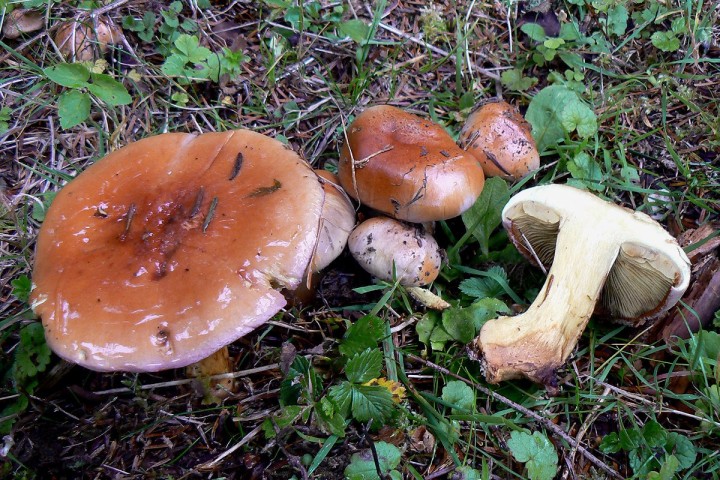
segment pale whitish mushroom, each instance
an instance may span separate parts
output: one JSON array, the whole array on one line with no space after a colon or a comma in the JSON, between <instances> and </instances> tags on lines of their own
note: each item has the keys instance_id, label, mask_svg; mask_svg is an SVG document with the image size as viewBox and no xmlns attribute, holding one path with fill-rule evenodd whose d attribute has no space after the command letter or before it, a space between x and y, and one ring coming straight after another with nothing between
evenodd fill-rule
<instances>
[{"instance_id":1,"label":"pale whitish mushroom","mask_svg":"<svg viewBox=\"0 0 720 480\"><path fill-rule=\"evenodd\" d=\"M523 377L554 387L556 382L555 371L566 362L594 311L629 325L638 325L663 313L680 299L689 282L689 260L674 238L646 214L626 209L605 201L590 193L563 185L546 185L525 190L513 197L503 210L503 223L516 247L533 262L549 269L545 283L532 304L525 313L514 317L502 317L486 322L473 345L481 355L486 377L492 383Z\"/></svg>"},{"instance_id":2,"label":"pale whitish mushroom","mask_svg":"<svg viewBox=\"0 0 720 480\"><path fill-rule=\"evenodd\" d=\"M379 279L390 282L396 281L403 286L419 301L431 308L442 309L448 306L443 300L422 287L430 284L437 278L442 264L442 254L436 240L419 225L411 225L386 217L376 217L365 221L356 227L351 234L348 243L349 251L362 268Z\"/></svg>"},{"instance_id":3,"label":"pale whitish mushroom","mask_svg":"<svg viewBox=\"0 0 720 480\"><path fill-rule=\"evenodd\" d=\"M155 371L186 366L207 357L266 322L287 303L279 289L295 289L303 279L315 248L324 194L315 172L295 153L271 138L246 130L196 135L173 133L138 141L114 152L89 167L58 193L47 213L37 240L31 299L33 309L42 319L49 347L62 358L97 371Z\"/></svg>"},{"instance_id":4,"label":"pale whitish mushroom","mask_svg":"<svg viewBox=\"0 0 720 480\"><path fill-rule=\"evenodd\" d=\"M311 265L312 272L317 273L324 269L341 254L347 244L349 236L355 226L356 220L355 211L347 195L340 185L337 176L326 170L315 170L324 189L325 197L318 235L318 241Z\"/></svg>"}]
</instances>

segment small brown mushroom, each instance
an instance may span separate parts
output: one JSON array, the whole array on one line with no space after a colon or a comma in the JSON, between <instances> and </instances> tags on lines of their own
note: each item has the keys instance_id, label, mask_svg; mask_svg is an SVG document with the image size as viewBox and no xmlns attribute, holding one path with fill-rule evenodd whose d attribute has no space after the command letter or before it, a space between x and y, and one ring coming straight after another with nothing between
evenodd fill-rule
<instances>
[{"instance_id":1,"label":"small brown mushroom","mask_svg":"<svg viewBox=\"0 0 720 480\"><path fill-rule=\"evenodd\" d=\"M279 288L295 289L305 276L316 244L324 194L317 177L307 163L277 141L247 130L197 135L170 133L135 142L100 159L63 188L52 203L38 236L31 299L33 309L42 319L49 347L62 358L94 370L153 371L181 367L203 359L264 323L287 303Z\"/></svg>"},{"instance_id":2,"label":"small brown mushroom","mask_svg":"<svg viewBox=\"0 0 720 480\"><path fill-rule=\"evenodd\" d=\"M71 61L89 61L98 58L107 51L108 46L120 43L123 37L122 30L118 27L108 18L100 17L93 21L88 20L83 22L76 20L64 22L56 31L54 41L65 58Z\"/></svg>"},{"instance_id":3,"label":"small brown mushroom","mask_svg":"<svg viewBox=\"0 0 720 480\"><path fill-rule=\"evenodd\" d=\"M539 155L533 138L531 134L531 126L522 116L515 107L503 101L495 101L481 106L469 116L460 134L459 143L467 152L475 156L482 165L484 172L486 176L499 176L512 180L518 179L539 168L540 162Z\"/></svg>"},{"instance_id":4,"label":"small brown mushroom","mask_svg":"<svg viewBox=\"0 0 720 480\"><path fill-rule=\"evenodd\" d=\"M41 12L36 10L19 8L14 10L7 15L3 25L2 32L5 38L10 39L15 39L26 33L30 33L42 29L45 24L45 17Z\"/></svg>"},{"instance_id":5,"label":"small brown mushroom","mask_svg":"<svg viewBox=\"0 0 720 480\"><path fill-rule=\"evenodd\" d=\"M338 172L341 183L348 194L363 204L398 219L419 223L451 218L457 216L473 205L484 185L484 174L478 161L470 154L458 147L450 136L440 125L394 107L382 105L369 108L356 117L347 130L347 140L341 149Z\"/></svg>"}]
</instances>

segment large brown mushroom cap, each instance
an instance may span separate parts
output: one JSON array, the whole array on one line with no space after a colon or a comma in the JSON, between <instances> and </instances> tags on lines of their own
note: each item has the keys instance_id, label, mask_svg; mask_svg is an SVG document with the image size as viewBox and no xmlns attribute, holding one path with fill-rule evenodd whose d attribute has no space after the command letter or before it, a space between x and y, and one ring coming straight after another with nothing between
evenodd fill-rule
<instances>
[{"instance_id":1,"label":"large brown mushroom cap","mask_svg":"<svg viewBox=\"0 0 720 480\"><path fill-rule=\"evenodd\" d=\"M500 176L507 179L517 179L540 167L540 160L536 145L531 133L531 126L523 117L516 108L504 101L496 101L482 106L472 113L468 118L460 134L459 143L469 153L473 154L481 163L486 176Z\"/></svg>"},{"instance_id":2,"label":"large brown mushroom cap","mask_svg":"<svg viewBox=\"0 0 720 480\"><path fill-rule=\"evenodd\" d=\"M355 118L347 132L347 141L341 149L338 173L342 185L348 194L368 206L399 219L419 223L455 217L470 207L480 194L484 183L484 176L481 166L475 158L457 146L450 135L439 125L391 106L376 106L367 109Z\"/></svg>"},{"instance_id":3,"label":"large brown mushroom cap","mask_svg":"<svg viewBox=\"0 0 720 480\"><path fill-rule=\"evenodd\" d=\"M115 151L86 170L59 192L50 208L38 237L31 303L45 325L47 342L59 356L95 370L151 371L184 366L201 359L259 326L286 304L276 287L295 288L304 276L315 246L323 197L322 187L310 167L281 143L254 132L239 131L198 135L166 134L140 141Z\"/></svg>"}]
</instances>

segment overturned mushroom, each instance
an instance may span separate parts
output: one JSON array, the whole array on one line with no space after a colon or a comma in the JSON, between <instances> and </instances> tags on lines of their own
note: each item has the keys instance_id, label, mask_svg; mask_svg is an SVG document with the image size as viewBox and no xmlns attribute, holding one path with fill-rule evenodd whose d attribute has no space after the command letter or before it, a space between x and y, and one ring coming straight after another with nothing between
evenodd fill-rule
<instances>
[{"instance_id":1,"label":"overturned mushroom","mask_svg":"<svg viewBox=\"0 0 720 480\"><path fill-rule=\"evenodd\" d=\"M338 171L341 184L348 194L368 206L398 219L419 223L451 218L457 216L474 204L482 189L485 180L481 166L474 157L457 146L450 135L439 125L391 106L374 106L359 114L348 128L346 141L341 150Z\"/></svg>"},{"instance_id":2,"label":"overturned mushroom","mask_svg":"<svg viewBox=\"0 0 720 480\"><path fill-rule=\"evenodd\" d=\"M689 260L677 243L661 226L647 215L611 204L587 192L563 185L548 185L528 189L513 197L503 210L503 223L517 249L535 263L549 268L546 281L535 300L525 313L514 317L502 317L485 323L473 345L481 353L487 379L492 383L515 378L525 377L553 388L555 384L555 370L562 366L574 348L594 311L626 324L637 325L666 311L680 299L689 282Z\"/></svg>"},{"instance_id":3,"label":"overturned mushroom","mask_svg":"<svg viewBox=\"0 0 720 480\"><path fill-rule=\"evenodd\" d=\"M263 324L286 304L279 288L295 289L305 275L315 247L324 194L315 172L301 159L279 142L249 130L197 135L172 133L141 140L114 152L89 167L56 195L38 236L31 299L33 310L42 318L48 344L60 357L94 370L153 371L181 367L200 360Z\"/></svg>"},{"instance_id":4,"label":"overturned mushroom","mask_svg":"<svg viewBox=\"0 0 720 480\"><path fill-rule=\"evenodd\" d=\"M495 101L481 106L469 116L460 134L459 143L469 153L473 154L481 164L486 176L500 176L507 179L519 179L539 167L540 163L539 155L532 135L530 125L522 116L515 107L503 101Z\"/></svg>"}]
</instances>

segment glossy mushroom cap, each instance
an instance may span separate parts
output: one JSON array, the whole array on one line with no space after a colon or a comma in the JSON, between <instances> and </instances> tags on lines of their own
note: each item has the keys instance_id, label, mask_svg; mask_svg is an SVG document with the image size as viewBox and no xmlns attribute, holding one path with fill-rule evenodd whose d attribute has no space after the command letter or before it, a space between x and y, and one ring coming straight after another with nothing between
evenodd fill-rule
<instances>
[{"instance_id":1,"label":"glossy mushroom cap","mask_svg":"<svg viewBox=\"0 0 720 480\"><path fill-rule=\"evenodd\" d=\"M540 160L536 145L531 133L531 126L522 116L515 107L503 101L496 101L482 106L472 113L468 118L460 134L459 143L469 153L473 154L482 165L484 172L486 176L498 176L508 179L518 179L539 168Z\"/></svg>"},{"instance_id":2,"label":"glossy mushroom cap","mask_svg":"<svg viewBox=\"0 0 720 480\"><path fill-rule=\"evenodd\" d=\"M449 135L440 125L390 106L376 106L367 109L355 118L347 131L347 140L341 149L338 173L342 185L348 194L362 203L395 218L417 223L427 222L455 217L463 212L473 204L481 192L484 182L482 167L472 155L460 149Z\"/></svg>"},{"instance_id":3,"label":"glossy mushroom cap","mask_svg":"<svg viewBox=\"0 0 720 480\"><path fill-rule=\"evenodd\" d=\"M367 272L382 280L389 281L398 280L402 286L421 286L428 285L437 278L441 267L442 255L435 239L421 227L411 225L386 217L375 217L364 222L354 229L348 241L348 248L355 259ZM393 278L393 267L395 272L395 278Z\"/></svg>"},{"instance_id":4,"label":"glossy mushroom cap","mask_svg":"<svg viewBox=\"0 0 720 480\"><path fill-rule=\"evenodd\" d=\"M279 142L249 130L198 135L166 134L138 141L112 153L95 163L60 191L52 203L38 237L31 300L34 311L43 319L48 344L60 357L95 370L153 371L185 366L207 356L264 323L287 303L277 288L296 288L305 273L315 247L324 194L315 174L305 162Z\"/></svg>"}]
</instances>

